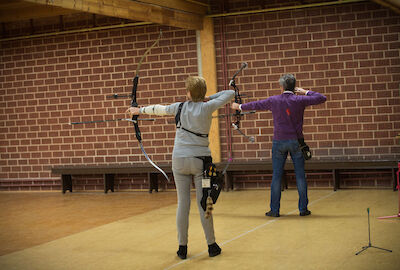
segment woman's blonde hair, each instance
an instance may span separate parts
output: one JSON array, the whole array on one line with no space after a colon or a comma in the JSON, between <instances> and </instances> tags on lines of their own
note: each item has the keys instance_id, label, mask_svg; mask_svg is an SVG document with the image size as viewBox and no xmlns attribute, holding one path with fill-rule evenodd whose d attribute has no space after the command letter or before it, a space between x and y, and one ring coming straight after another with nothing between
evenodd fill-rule
<instances>
[{"instance_id":1,"label":"woman's blonde hair","mask_svg":"<svg viewBox=\"0 0 400 270\"><path fill-rule=\"evenodd\" d=\"M190 93L192 101L196 102L203 101L205 97L207 89L206 84L206 82L204 78L197 76L191 76L186 79L185 83L186 87L186 91Z\"/></svg>"}]
</instances>

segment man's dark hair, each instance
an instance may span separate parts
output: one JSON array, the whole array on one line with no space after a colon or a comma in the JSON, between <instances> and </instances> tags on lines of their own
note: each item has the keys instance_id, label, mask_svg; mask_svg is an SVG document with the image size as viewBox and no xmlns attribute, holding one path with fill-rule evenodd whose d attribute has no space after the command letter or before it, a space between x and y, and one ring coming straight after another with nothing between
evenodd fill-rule
<instances>
[{"instance_id":1,"label":"man's dark hair","mask_svg":"<svg viewBox=\"0 0 400 270\"><path fill-rule=\"evenodd\" d=\"M294 91L296 84L296 80L293 74L284 74L279 80L280 85L282 85L285 91L290 91L294 92Z\"/></svg>"}]
</instances>

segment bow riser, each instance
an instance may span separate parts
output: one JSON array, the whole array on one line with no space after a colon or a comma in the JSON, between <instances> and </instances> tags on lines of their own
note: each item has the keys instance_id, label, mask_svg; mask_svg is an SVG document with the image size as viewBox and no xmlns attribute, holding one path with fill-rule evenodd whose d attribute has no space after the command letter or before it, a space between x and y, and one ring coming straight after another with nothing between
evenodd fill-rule
<instances>
[{"instance_id":1,"label":"bow riser","mask_svg":"<svg viewBox=\"0 0 400 270\"><path fill-rule=\"evenodd\" d=\"M131 97L132 97L131 103L131 107L138 107L136 96L137 88L139 80L139 77L137 73L133 80L133 85Z\"/></svg>"},{"instance_id":2,"label":"bow riser","mask_svg":"<svg viewBox=\"0 0 400 270\"><path fill-rule=\"evenodd\" d=\"M133 80L132 96L131 107L138 107L136 96L137 88L139 80L139 78L137 74L136 75ZM132 121L134 125L136 138L140 143L142 140L141 133L138 124L138 115L133 115L132 117Z\"/></svg>"},{"instance_id":3,"label":"bow riser","mask_svg":"<svg viewBox=\"0 0 400 270\"><path fill-rule=\"evenodd\" d=\"M243 63L241 67L233 76L229 84L234 89L235 93L235 103L240 104L242 104L242 99L240 94L239 89L236 85L235 80L236 76L244 69L248 67L247 63ZM238 110L236 110L234 116L236 120L232 125L234 128L236 130L243 136L253 143L255 142L255 138L252 136L248 136L244 134L245 133L240 130L241 112Z\"/></svg>"}]
</instances>

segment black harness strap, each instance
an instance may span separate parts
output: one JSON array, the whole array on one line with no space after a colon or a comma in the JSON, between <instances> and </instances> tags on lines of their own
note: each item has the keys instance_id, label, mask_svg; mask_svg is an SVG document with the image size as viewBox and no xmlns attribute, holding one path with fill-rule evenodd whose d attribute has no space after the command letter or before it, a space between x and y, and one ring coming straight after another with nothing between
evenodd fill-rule
<instances>
[{"instance_id":1,"label":"black harness strap","mask_svg":"<svg viewBox=\"0 0 400 270\"><path fill-rule=\"evenodd\" d=\"M207 138L208 136L208 134L203 134L191 131L181 126L180 117L182 109L184 102L183 102L179 104L178 111L175 117L175 121L177 129L178 128L180 128L186 131L195 135L203 138Z\"/></svg>"}]
</instances>

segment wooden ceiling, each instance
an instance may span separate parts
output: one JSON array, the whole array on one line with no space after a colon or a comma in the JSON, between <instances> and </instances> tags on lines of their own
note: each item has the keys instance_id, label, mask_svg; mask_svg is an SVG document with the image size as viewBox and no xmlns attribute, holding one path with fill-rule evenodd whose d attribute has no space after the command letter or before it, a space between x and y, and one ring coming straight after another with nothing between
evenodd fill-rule
<instances>
[{"instance_id":1,"label":"wooden ceiling","mask_svg":"<svg viewBox=\"0 0 400 270\"><path fill-rule=\"evenodd\" d=\"M141 0L137 1L133 0L0 0L0 23L6 23L72 14L75 13L86 13L126 19L139 22L147 22L187 29L201 30L203 26L203 17L208 14L210 8L207 0ZM372 1L389 8L400 14L400 0L372 0ZM259 3L264 3L269 1L256 1ZM305 1L299 1L300 4Z\"/></svg>"},{"instance_id":2,"label":"wooden ceiling","mask_svg":"<svg viewBox=\"0 0 400 270\"><path fill-rule=\"evenodd\" d=\"M398 14L400 14L400 0L373 0L373 2L377 2L376 3L389 8L391 9Z\"/></svg>"},{"instance_id":3,"label":"wooden ceiling","mask_svg":"<svg viewBox=\"0 0 400 270\"><path fill-rule=\"evenodd\" d=\"M0 0L0 22L12 22L71 14L74 13L88 13L145 22L149 22L181 28L202 30L203 17L207 14L209 8L206 0L142 0L138 1L126 0L11 0Z\"/></svg>"}]
</instances>

